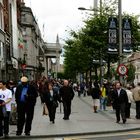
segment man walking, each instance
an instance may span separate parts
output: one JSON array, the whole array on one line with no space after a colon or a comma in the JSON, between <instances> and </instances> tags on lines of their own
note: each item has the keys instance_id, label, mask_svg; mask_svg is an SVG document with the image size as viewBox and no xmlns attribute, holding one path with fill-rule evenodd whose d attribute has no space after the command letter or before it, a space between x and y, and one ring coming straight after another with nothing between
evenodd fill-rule
<instances>
[{"instance_id":1,"label":"man walking","mask_svg":"<svg viewBox=\"0 0 140 140\"><path fill-rule=\"evenodd\" d=\"M114 90L113 99L114 105L116 112L116 120L117 118L116 123L119 123L120 121L120 113L122 118L124 124L125 122L126 124L126 114L125 116L126 104L128 103L128 99L126 91L123 89L122 90L121 84L122 83L118 82L116 84L116 89Z\"/></svg>"},{"instance_id":2,"label":"man walking","mask_svg":"<svg viewBox=\"0 0 140 140\"><path fill-rule=\"evenodd\" d=\"M138 83L138 87L137 85L132 91L133 93L133 97L136 104L136 119L140 119L140 83Z\"/></svg>"},{"instance_id":3,"label":"man walking","mask_svg":"<svg viewBox=\"0 0 140 140\"><path fill-rule=\"evenodd\" d=\"M9 129L9 120L11 108L12 92L8 89L6 87L6 82L2 81L0 81L0 106L1 110L0 117L0 137L3 136L3 127L4 129L4 133L6 139L8 137ZM4 123L4 127L3 125Z\"/></svg>"},{"instance_id":4,"label":"man walking","mask_svg":"<svg viewBox=\"0 0 140 140\"><path fill-rule=\"evenodd\" d=\"M69 84L68 80L64 80L64 84L63 87L60 88L60 98L62 98L63 105L64 109L64 118L62 119L66 120L69 120L69 117L71 113L71 102L74 97L74 93L72 87L69 86Z\"/></svg>"},{"instance_id":5,"label":"man walking","mask_svg":"<svg viewBox=\"0 0 140 140\"><path fill-rule=\"evenodd\" d=\"M24 76L21 79L21 84L17 87L15 95L17 106L18 119L17 122L17 131L16 135L21 135L23 130L24 125L25 123L25 135L29 136L30 134L31 128L34 112L34 107L36 103L36 98L38 95L36 90L35 87L29 84L28 83L28 78Z\"/></svg>"}]
</instances>

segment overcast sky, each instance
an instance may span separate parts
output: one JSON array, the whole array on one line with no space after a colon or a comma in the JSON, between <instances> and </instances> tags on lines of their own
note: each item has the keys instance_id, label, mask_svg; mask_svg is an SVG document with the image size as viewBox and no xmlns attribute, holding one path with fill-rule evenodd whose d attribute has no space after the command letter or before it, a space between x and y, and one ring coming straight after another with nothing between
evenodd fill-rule
<instances>
[{"instance_id":1,"label":"overcast sky","mask_svg":"<svg viewBox=\"0 0 140 140\"><path fill-rule=\"evenodd\" d=\"M43 36L43 24L45 25L44 28L44 40L48 42L55 42L56 40L56 35L58 34L60 38L60 42L64 42L63 41L67 35L67 34L66 30L73 29L75 30L79 28L83 25L82 22L83 18L86 16L86 12L84 11L80 11L79 12L78 7L83 7L88 8L93 7L94 0L24 0L26 5L27 6L31 7L40 27L42 34ZM140 0L122 0L122 5L123 11L127 11L127 12L136 14L140 14Z\"/></svg>"}]
</instances>

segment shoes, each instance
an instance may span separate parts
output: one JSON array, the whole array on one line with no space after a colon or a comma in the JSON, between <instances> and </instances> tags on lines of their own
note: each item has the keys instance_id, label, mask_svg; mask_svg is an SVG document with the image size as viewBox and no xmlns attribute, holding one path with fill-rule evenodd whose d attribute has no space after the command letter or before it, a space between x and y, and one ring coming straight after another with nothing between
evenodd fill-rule
<instances>
[{"instance_id":1,"label":"shoes","mask_svg":"<svg viewBox=\"0 0 140 140\"><path fill-rule=\"evenodd\" d=\"M24 134L27 136L30 136L30 133L28 132Z\"/></svg>"},{"instance_id":2,"label":"shoes","mask_svg":"<svg viewBox=\"0 0 140 140\"><path fill-rule=\"evenodd\" d=\"M62 118L65 120L69 120L69 118L67 117Z\"/></svg>"},{"instance_id":3,"label":"shoes","mask_svg":"<svg viewBox=\"0 0 140 140\"><path fill-rule=\"evenodd\" d=\"M6 134L5 133L4 138L9 138L9 136L10 135Z\"/></svg>"},{"instance_id":4,"label":"shoes","mask_svg":"<svg viewBox=\"0 0 140 140\"><path fill-rule=\"evenodd\" d=\"M53 119L52 123L54 124L55 122Z\"/></svg>"},{"instance_id":5,"label":"shoes","mask_svg":"<svg viewBox=\"0 0 140 140\"><path fill-rule=\"evenodd\" d=\"M116 123L117 123L121 122L117 120Z\"/></svg>"},{"instance_id":6,"label":"shoes","mask_svg":"<svg viewBox=\"0 0 140 140\"><path fill-rule=\"evenodd\" d=\"M19 136L22 134L19 132L17 132L16 135Z\"/></svg>"},{"instance_id":7,"label":"shoes","mask_svg":"<svg viewBox=\"0 0 140 140\"><path fill-rule=\"evenodd\" d=\"M136 119L140 119L140 117L136 115L135 119L136 117Z\"/></svg>"},{"instance_id":8,"label":"shoes","mask_svg":"<svg viewBox=\"0 0 140 140\"><path fill-rule=\"evenodd\" d=\"M0 134L0 138L3 138L3 134Z\"/></svg>"},{"instance_id":9,"label":"shoes","mask_svg":"<svg viewBox=\"0 0 140 140\"><path fill-rule=\"evenodd\" d=\"M126 122L126 120L123 120L123 124L127 123Z\"/></svg>"}]
</instances>

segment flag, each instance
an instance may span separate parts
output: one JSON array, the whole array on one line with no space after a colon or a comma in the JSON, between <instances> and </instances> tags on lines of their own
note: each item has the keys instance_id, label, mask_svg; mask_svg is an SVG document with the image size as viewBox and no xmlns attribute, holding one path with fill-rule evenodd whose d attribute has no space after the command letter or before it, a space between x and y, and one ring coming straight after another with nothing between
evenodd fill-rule
<instances>
[{"instance_id":1,"label":"flag","mask_svg":"<svg viewBox=\"0 0 140 140\"><path fill-rule=\"evenodd\" d=\"M22 38L18 38L18 47L22 49L24 48L23 41L23 39Z\"/></svg>"}]
</instances>

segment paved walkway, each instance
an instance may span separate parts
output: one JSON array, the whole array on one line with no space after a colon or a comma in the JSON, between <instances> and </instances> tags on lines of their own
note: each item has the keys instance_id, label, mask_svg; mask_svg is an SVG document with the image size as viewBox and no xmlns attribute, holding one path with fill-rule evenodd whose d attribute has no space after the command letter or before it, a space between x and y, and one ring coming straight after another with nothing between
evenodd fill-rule
<instances>
[{"instance_id":1,"label":"paved walkway","mask_svg":"<svg viewBox=\"0 0 140 140\"><path fill-rule=\"evenodd\" d=\"M70 120L63 120L63 113L60 113L60 105L57 110L55 124L50 124L48 116L42 116L42 106L39 97L35 108L35 111L34 117L31 134L32 137L48 137L53 136L57 137L74 135L79 134L95 134L111 132L117 132L122 131L135 130L140 128L140 120L136 120L135 117L135 110L133 107L131 110L131 119L128 119L126 124L122 124L122 123L119 124L115 123L116 119L115 118L115 113L113 112L111 107L107 107L107 111L100 111L97 113L93 113L92 103L92 99L91 96L82 97L78 98L76 94L72 103L72 113L70 117ZM16 126L12 125L10 127L10 136L14 137L16 133Z\"/></svg>"}]
</instances>

